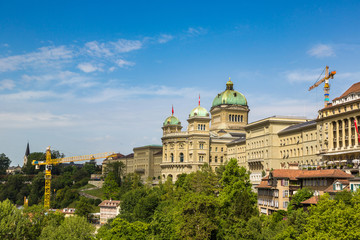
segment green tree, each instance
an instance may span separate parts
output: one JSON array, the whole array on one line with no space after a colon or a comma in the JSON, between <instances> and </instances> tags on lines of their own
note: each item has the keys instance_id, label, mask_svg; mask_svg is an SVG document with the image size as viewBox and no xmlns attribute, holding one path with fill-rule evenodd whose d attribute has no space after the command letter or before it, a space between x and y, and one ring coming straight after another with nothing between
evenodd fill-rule
<instances>
[{"instance_id":1,"label":"green tree","mask_svg":"<svg viewBox=\"0 0 360 240\"><path fill-rule=\"evenodd\" d=\"M190 191L193 192L202 193L206 195L215 195L219 190L218 177L217 179L216 175L206 163L201 170L202 171L198 171L188 174L185 179L183 185L184 190L188 192Z\"/></svg>"},{"instance_id":2,"label":"green tree","mask_svg":"<svg viewBox=\"0 0 360 240\"><path fill-rule=\"evenodd\" d=\"M324 194L320 199L316 206L310 207L309 211L309 215L306 220L304 227L304 231L299 235L298 239L346 239L350 240L354 239L360 239L360 204L356 204L353 206L347 205L342 201L331 200L328 194Z\"/></svg>"},{"instance_id":3,"label":"green tree","mask_svg":"<svg viewBox=\"0 0 360 240\"><path fill-rule=\"evenodd\" d=\"M30 237L29 235L31 224L28 218L23 216L20 210L19 210L8 200L4 200L6 201L0 202L0 238L5 239L29 239Z\"/></svg>"},{"instance_id":4,"label":"green tree","mask_svg":"<svg viewBox=\"0 0 360 240\"><path fill-rule=\"evenodd\" d=\"M113 198L111 199L116 199L118 198L119 186L117 183L113 172L109 172L106 177L103 185L103 189L105 197L108 199Z\"/></svg>"},{"instance_id":5,"label":"green tree","mask_svg":"<svg viewBox=\"0 0 360 240\"><path fill-rule=\"evenodd\" d=\"M110 225L111 226L110 228L106 227L106 226L99 229L99 233L97 234L97 238L99 239L106 240L115 239L138 240L145 240L149 234L150 232L149 225L145 223L137 221L132 223L129 222L121 218L118 217L114 219Z\"/></svg>"},{"instance_id":6,"label":"green tree","mask_svg":"<svg viewBox=\"0 0 360 240\"><path fill-rule=\"evenodd\" d=\"M221 238L229 239L234 238L241 238L242 228L247 224L245 224L252 216L256 216L258 213L256 204L257 200L256 195L252 190L252 185L249 179L249 174L244 167L239 167L236 159L231 159L227 164L223 173L220 181L222 188L219 195L221 219L220 224L222 225L218 235ZM231 238L227 237L231 235Z\"/></svg>"},{"instance_id":7,"label":"green tree","mask_svg":"<svg viewBox=\"0 0 360 240\"><path fill-rule=\"evenodd\" d=\"M290 211L295 208L296 209L298 209L300 207L301 203L302 202L312 197L313 196L313 192L311 189L304 187L296 192L292 197L292 198L288 207L288 211Z\"/></svg>"},{"instance_id":8,"label":"green tree","mask_svg":"<svg viewBox=\"0 0 360 240\"><path fill-rule=\"evenodd\" d=\"M113 173L113 176L115 180L119 187L120 185L121 187L121 181L124 174L124 171L126 167L124 163L120 161L114 161L107 164L105 170L105 174L108 175L109 173Z\"/></svg>"},{"instance_id":9,"label":"green tree","mask_svg":"<svg viewBox=\"0 0 360 240\"><path fill-rule=\"evenodd\" d=\"M257 214L257 206L256 208L257 199L256 194L252 190L252 185L249 179L249 175L244 167L239 167L236 159L231 159L226 166L225 170L220 181L222 185L222 189L219 196L222 207L225 212L228 216L232 216L236 218L241 218L247 220L251 217Z\"/></svg>"},{"instance_id":10,"label":"green tree","mask_svg":"<svg viewBox=\"0 0 360 240\"><path fill-rule=\"evenodd\" d=\"M182 239L200 239L198 240L209 239L215 237L218 229L218 216L217 212L218 206L218 202L215 196L213 195L208 196L208 195L196 193L188 193L179 203L178 211L180 212L179 217L176 221L176 234Z\"/></svg>"},{"instance_id":11,"label":"green tree","mask_svg":"<svg viewBox=\"0 0 360 240\"><path fill-rule=\"evenodd\" d=\"M5 174L7 169L9 168L11 161L4 153L1 153L0 156L0 175L1 175Z\"/></svg>"},{"instance_id":12,"label":"green tree","mask_svg":"<svg viewBox=\"0 0 360 240\"><path fill-rule=\"evenodd\" d=\"M96 229L91 224L87 222L86 218L78 216L75 216L66 218L62 221L60 225L55 221L52 222L41 231L40 239L47 240L74 240L72 239L89 240L94 239L93 235Z\"/></svg>"},{"instance_id":13,"label":"green tree","mask_svg":"<svg viewBox=\"0 0 360 240\"><path fill-rule=\"evenodd\" d=\"M342 201L346 204L348 205L352 203L351 202L353 195L352 197L352 192L351 192L347 190L342 190L344 191L338 192L335 194L335 198L333 198L337 201Z\"/></svg>"},{"instance_id":14,"label":"green tree","mask_svg":"<svg viewBox=\"0 0 360 240\"><path fill-rule=\"evenodd\" d=\"M90 214L93 210L93 205L89 203L89 202L85 197L81 197L80 200L81 201L76 202L76 209L75 214L79 215L80 216L88 218L89 212Z\"/></svg>"}]
</instances>

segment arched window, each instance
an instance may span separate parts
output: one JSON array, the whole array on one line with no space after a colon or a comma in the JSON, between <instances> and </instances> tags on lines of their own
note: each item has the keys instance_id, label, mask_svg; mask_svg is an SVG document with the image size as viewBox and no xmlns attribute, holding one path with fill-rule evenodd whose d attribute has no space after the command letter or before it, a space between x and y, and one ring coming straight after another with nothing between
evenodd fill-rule
<instances>
[{"instance_id":1,"label":"arched window","mask_svg":"<svg viewBox=\"0 0 360 240\"><path fill-rule=\"evenodd\" d=\"M223 156L221 156L220 161L222 164L223 162Z\"/></svg>"},{"instance_id":2,"label":"arched window","mask_svg":"<svg viewBox=\"0 0 360 240\"><path fill-rule=\"evenodd\" d=\"M180 162L183 162L184 160L184 154L182 153L180 153Z\"/></svg>"},{"instance_id":3,"label":"arched window","mask_svg":"<svg viewBox=\"0 0 360 240\"><path fill-rule=\"evenodd\" d=\"M240 120L242 123L243 121L243 115L241 115Z\"/></svg>"},{"instance_id":4,"label":"arched window","mask_svg":"<svg viewBox=\"0 0 360 240\"><path fill-rule=\"evenodd\" d=\"M235 122L239 121L238 120L238 116L236 114L235 116Z\"/></svg>"},{"instance_id":5,"label":"arched window","mask_svg":"<svg viewBox=\"0 0 360 240\"><path fill-rule=\"evenodd\" d=\"M231 121L231 115L229 113L229 121Z\"/></svg>"},{"instance_id":6,"label":"arched window","mask_svg":"<svg viewBox=\"0 0 360 240\"><path fill-rule=\"evenodd\" d=\"M234 122L234 115L232 115L232 122Z\"/></svg>"},{"instance_id":7,"label":"arched window","mask_svg":"<svg viewBox=\"0 0 360 240\"><path fill-rule=\"evenodd\" d=\"M215 156L215 163L217 163L217 156Z\"/></svg>"},{"instance_id":8,"label":"arched window","mask_svg":"<svg viewBox=\"0 0 360 240\"><path fill-rule=\"evenodd\" d=\"M171 153L170 158L171 158L171 162L174 162L174 157L173 153Z\"/></svg>"}]
</instances>

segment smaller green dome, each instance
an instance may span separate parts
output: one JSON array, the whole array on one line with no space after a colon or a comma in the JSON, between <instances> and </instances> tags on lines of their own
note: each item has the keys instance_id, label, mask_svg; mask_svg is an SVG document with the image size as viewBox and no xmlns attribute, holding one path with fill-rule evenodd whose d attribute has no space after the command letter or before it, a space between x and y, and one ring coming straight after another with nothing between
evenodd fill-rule
<instances>
[{"instance_id":1,"label":"smaller green dome","mask_svg":"<svg viewBox=\"0 0 360 240\"><path fill-rule=\"evenodd\" d=\"M204 108L199 105L200 106L198 106L192 110L190 114L189 115L190 119L192 117L208 117L209 115L208 111Z\"/></svg>"},{"instance_id":2,"label":"smaller green dome","mask_svg":"<svg viewBox=\"0 0 360 240\"><path fill-rule=\"evenodd\" d=\"M170 117L166 118L163 124L164 126L169 125L180 125L180 122L178 118L172 115L173 116L168 116Z\"/></svg>"}]
</instances>

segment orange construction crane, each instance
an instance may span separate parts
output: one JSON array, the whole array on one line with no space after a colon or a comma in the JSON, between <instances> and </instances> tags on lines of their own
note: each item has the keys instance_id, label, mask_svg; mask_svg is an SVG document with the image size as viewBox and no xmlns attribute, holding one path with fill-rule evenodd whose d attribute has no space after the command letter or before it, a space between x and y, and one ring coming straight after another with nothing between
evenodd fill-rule
<instances>
[{"instance_id":1,"label":"orange construction crane","mask_svg":"<svg viewBox=\"0 0 360 240\"><path fill-rule=\"evenodd\" d=\"M325 82L324 89L324 106L327 107L329 103L329 97L330 87L329 80L330 78L333 79L335 74L336 74L336 71L333 71L329 72L329 68L330 67L326 66L325 71L325 77L324 77L316 82L316 83L309 88L309 91L315 88L321 84L323 82Z\"/></svg>"},{"instance_id":2,"label":"orange construction crane","mask_svg":"<svg viewBox=\"0 0 360 240\"><path fill-rule=\"evenodd\" d=\"M46 160L44 161L40 161L34 160L31 165L36 165L36 168L39 168L40 165L45 165L45 183L44 204L44 208L49 210L50 206L51 182L51 174L52 166L58 164L68 162L82 161L99 159L108 157L110 155L114 154L114 152L109 152L90 155L77 156L73 157L69 157L53 159L51 158L51 154L50 145L46 150Z\"/></svg>"}]
</instances>

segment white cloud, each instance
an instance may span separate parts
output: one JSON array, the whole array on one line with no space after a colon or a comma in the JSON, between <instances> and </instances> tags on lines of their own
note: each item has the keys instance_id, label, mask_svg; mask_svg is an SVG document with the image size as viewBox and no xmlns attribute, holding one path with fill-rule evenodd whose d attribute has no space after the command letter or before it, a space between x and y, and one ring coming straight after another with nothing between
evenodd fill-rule
<instances>
[{"instance_id":1,"label":"white cloud","mask_svg":"<svg viewBox=\"0 0 360 240\"><path fill-rule=\"evenodd\" d=\"M74 116L65 114L61 115L57 115L49 113L44 112L22 113L16 112L18 113L0 113L0 126L8 128L32 128L55 127L61 127L74 125L72 120Z\"/></svg>"},{"instance_id":2,"label":"white cloud","mask_svg":"<svg viewBox=\"0 0 360 240\"><path fill-rule=\"evenodd\" d=\"M162 34L158 39L158 43L162 43L160 44L166 43L172 40L173 38L174 40L174 36L166 34Z\"/></svg>"},{"instance_id":3,"label":"white cloud","mask_svg":"<svg viewBox=\"0 0 360 240\"><path fill-rule=\"evenodd\" d=\"M9 79L5 79L5 80L0 81L0 90L6 90L6 89L10 90L14 88L15 86L15 85L14 81Z\"/></svg>"},{"instance_id":4,"label":"white cloud","mask_svg":"<svg viewBox=\"0 0 360 240\"><path fill-rule=\"evenodd\" d=\"M34 81L38 81L43 83L53 81L57 82L53 85L69 85L73 86L75 85L79 87L88 87L93 86L97 84L92 78L73 72L69 71L59 71L61 72L50 73L52 74L38 75L26 75L26 74L22 76L22 79L28 82Z\"/></svg>"},{"instance_id":5,"label":"white cloud","mask_svg":"<svg viewBox=\"0 0 360 240\"><path fill-rule=\"evenodd\" d=\"M332 46L324 44L320 44L316 45L306 52L311 56L314 56L320 58L326 57L335 56L335 53Z\"/></svg>"},{"instance_id":6,"label":"white cloud","mask_svg":"<svg viewBox=\"0 0 360 240\"><path fill-rule=\"evenodd\" d=\"M85 48L87 53L92 56L103 57L103 56L107 57L108 56L112 56L113 54L108 47L105 46L105 43L100 43L96 41L91 41L93 42L88 42L85 44Z\"/></svg>"},{"instance_id":7,"label":"white cloud","mask_svg":"<svg viewBox=\"0 0 360 240\"><path fill-rule=\"evenodd\" d=\"M132 40L120 39L115 42L111 41L103 43L99 43L98 41L87 42L85 45L85 52L91 56L102 57L108 57L123 53L129 52L143 48L142 47L142 42L138 40Z\"/></svg>"},{"instance_id":8,"label":"white cloud","mask_svg":"<svg viewBox=\"0 0 360 240\"><path fill-rule=\"evenodd\" d=\"M2 45L2 46L7 48L8 46L9 48L9 44L5 43L3 44Z\"/></svg>"},{"instance_id":9,"label":"white cloud","mask_svg":"<svg viewBox=\"0 0 360 240\"><path fill-rule=\"evenodd\" d=\"M133 40L119 39L118 41L114 42L110 42L110 44L114 46L116 51L116 52L121 53L129 52L132 51L137 50L142 48L142 42L138 40Z\"/></svg>"},{"instance_id":10,"label":"white cloud","mask_svg":"<svg viewBox=\"0 0 360 240\"><path fill-rule=\"evenodd\" d=\"M60 98L64 95L60 94L55 94L54 92L50 91L20 91L22 92L8 94L4 94L0 95L0 100L5 101L9 101L36 100L46 98Z\"/></svg>"},{"instance_id":11,"label":"white cloud","mask_svg":"<svg viewBox=\"0 0 360 240\"><path fill-rule=\"evenodd\" d=\"M38 49L38 51L33 52L25 54L6 57L0 59L0 72L13 71L21 69L25 69L27 67L45 67L51 64L64 60L71 59L73 56L73 52L64 46L57 47L43 47Z\"/></svg>"},{"instance_id":12,"label":"white cloud","mask_svg":"<svg viewBox=\"0 0 360 240\"><path fill-rule=\"evenodd\" d=\"M188 35L192 36L196 36L203 35L207 33L207 30L201 27L193 28L194 27L189 27L187 31Z\"/></svg>"},{"instance_id":13,"label":"white cloud","mask_svg":"<svg viewBox=\"0 0 360 240\"><path fill-rule=\"evenodd\" d=\"M134 62L130 62L122 59L118 59L116 62L117 65L121 68L123 68L129 66L134 66L135 64Z\"/></svg>"},{"instance_id":14,"label":"white cloud","mask_svg":"<svg viewBox=\"0 0 360 240\"><path fill-rule=\"evenodd\" d=\"M79 63L77 67L81 70L86 73L94 72L95 71L102 71L102 68L98 66L93 65L95 64L87 63Z\"/></svg>"},{"instance_id":15,"label":"white cloud","mask_svg":"<svg viewBox=\"0 0 360 240\"><path fill-rule=\"evenodd\" d=\"M314 82L318 79L320 74L322 71L322 69L315 69L311 70L307 69L302 69L304 70L297 70L287 71L283 73L288 81L293 83L296 82Z\"/></svg>"}]
</instances>

